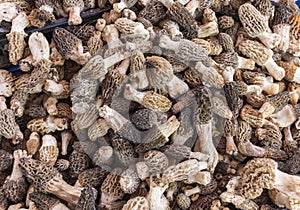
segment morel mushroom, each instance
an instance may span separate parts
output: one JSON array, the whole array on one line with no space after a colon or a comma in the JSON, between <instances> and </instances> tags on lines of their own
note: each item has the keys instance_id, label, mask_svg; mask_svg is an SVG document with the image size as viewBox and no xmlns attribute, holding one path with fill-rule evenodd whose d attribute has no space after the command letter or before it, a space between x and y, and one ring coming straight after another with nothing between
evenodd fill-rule
<instances>
[{"instance_id":1,"label":"morel mushroom","mask_svg":"<svg viewBox=\"0 0 300 210\"><path fill-rule=\"evenodd\" d=\"M29 194L29 200L33 202L34 202L35 206L40 209L59 210L57 209L64 210L69 210L69 208L62 203L61 204L60 200L51 195L45 194L41 192L34 192Z\"/></svg>"},{"instance_id":2,"label":"morel mushroom","mask_svg":"<svg viewBox=\"0 0 300 210\"><path fill-rule=\"evenodd\" d=\"M278 165L274 160L267 158L256 158L251 160L245 165L243 169L243 173L241 177L240 190L241 194L246 198L253 199L259 196L262 192L264 188L269 189L275 189L283 193L288 197L292 199L299 199L299 184L300 180L297 176L284 173L277 169ZM249 176L250 172L253 175Z\"/></svg>"},{"instance_id":3,"label":"morel mushroom","mask_svg":"<svg viewBox=\"0 0 300 210\"><path fill-rule=\"evenodd\" d=\"M55 17L53 13L54 11L54 6L52 2L53 1L37 0L39 1L35 1L35 7L37 8L31 11L29 16L28 16L30 24L30 25L41 28L45 26L46 22L49 21L53 22L55 21Z\"/></svg>"},{"instance_id":4,"label":"morel mushroom","mask_svg":"<svg viewBox=\"0 0 300 210\"><path fill-rule=\"evenodd\" d=\"M84 8L84 1L82 0L75 1L71 0L63 0L63 7L65 11L65 12L69 13L68 24L71 25L77 25L82 23L82 18L80 17L80 13Z\"/></svg>"},{"instance_id":5,"label":"morel mushroom","mask_svg":"<svg viewBox=\"0 0 300 210\"><path fill-rule=\"evenodd\" d=\"M152 91L140 92L134 89L131 85L127 84L125 87L124 93L124 97L129 100L135 101L139 103L144 106L144 107L154 111L160 112L164 112L168 111L171 107L172 104L170 100L164 96L155 92Z\"/></svg>"},{"instance_id":6,"label":"morel mushroom","mask_svg":"<svg viewBox=\"0 0 300 210\"><path fill-rule=\"evenodd\" d=\"M23 134L20 129L18 124L16 123L15 116L13 110L7 108L6 104L5 103L6 101L4 97L2 95L0 98L0 135L3 136L8 139L12 139L12 143L15 144L19 143L19 141L23 139Z\"/></svg>"},{"instance_id":7,"label":"morel mushroom","mask_svg":"<svg viewBox=\"0 0 300 210\"><path fill-rule=\"evenodd\" d=\"M26 157L28 153L24 150L25 151L20 150L16 150L13 155L14 157L14 163L12 173L11 175L7 177L3 185L3 189L6 196L10 201L15 202L19 202L23 200L26 196L28 185L22 173L21 168L19 165L20 163L20 159Z\"/></svg>"},{"instance_id":8,"label":"morel mushroom","mask_svg":"<svg viewBox=\"0 0 300 210\"><path fill-rule=\"evenodd\" d=\"M85 64L90 57L90 53L84 53L83 50L82 41L73 34L69 32L66 29L58 27L53 31L53 38L57 49L60 54L66 59L70 59L80 64Z\"/></svg>"},{"instance_id":9,"label":"morel mushroom","mask_svg":"<svg viewBox=\"0 0 300 210\"><path fill-rule=\"evenodd\" d=\"M274 61L272 57L273 55L273 51L267 48L258 42L250 40L246 40L241 42L238 46L238 48L241 52L243 54L248 57L249 57L254 60L257 64L261 66L265 66L270 74L272 76L277 80L281 80L285 77L285 72L283 68L278 66Z\"/></svg>"},{"instance_id":10,"label":"morel mushroom","mask_svg":"<svg viewBox=\"0 0 300 210\"><path fill-rule=\"evenodd\" d=\"M120 114L106 105L105 105L99 109L99 113L100 117L103 117L111 128L119 135L124 138L130 141L139 143L141 140L140 132L138 131L130 121L125 118Z\"/></svg>"},{"instance_id":11,"label":"morel mushroom","mask_svg":"<svg viewBox=\"0 0 300 210\"><path fill-rule=\"evenodd\" d=\"M17 65L19 60L23 57L24 50L26 45L25 39L27 35L24 30L28 25L29 23L28 19L25 13L21 12L13 19L12 23L12 27L10 33L6 35L7 38L9 42L8 48L9 46L9 58L10 62L14 65Z\"/></svg>"},{"instance_id":12,"label":"morel mushroom","mask_svg":"<svg viewBox=\"0 0 300 210\"><path fill-rule=\"evenodd\" d=\"M33 184L34 188L41 192L46 193L50 193L55 195L59 198L68 202L68 203L75 204L78 202L81 192L82 188L70 186L69 184L62 179L62 175L58 172L56 168L40 161L28 157L20 159L20 164L23 169L23 173L29 182Z\"/></svg>"},{"instance_id":13,"label":"morel mushroom","mask_svg":"<svg viewBox=\"0 0 300 210\"><path fill-rule=\"evenodd\" d=\"M281 39L280 35L272 33L268 33L267 31L268 23L264 17L254 6L249 3L245 3L239 7L238 12L240 20L242 23L247 33L252 37L258 37L267 47L271 49L279 45Z\"/></svg>"},{"instance_id":14,"label":"morel mushroom","mask_svg":"<svg viewBox=\"0 0 300 210\"><path fill-rule=\"evenodd\" d=\"M172 116L164 123L163 124L154 126L152 129L148 130L140 144L136 146L136 151L139 152L145 152L152 149L156 149L159 148L165 144L169 141L169 136L173 133L178 129L180 123L177 119L176 116Z\"/></svg>"}]
</instances>

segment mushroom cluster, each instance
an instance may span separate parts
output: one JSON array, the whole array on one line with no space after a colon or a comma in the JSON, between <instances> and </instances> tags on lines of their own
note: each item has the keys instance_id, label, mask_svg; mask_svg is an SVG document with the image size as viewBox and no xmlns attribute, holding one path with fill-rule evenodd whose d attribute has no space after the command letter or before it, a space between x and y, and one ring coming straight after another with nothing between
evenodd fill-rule
<instances>
[{"instance_id":1,"label":"mushroom cluster","mask_svg":"<svg viewBox=\"0 0 300 210\"><path fill-rule=\"evenodd\" d=\"M217 210L300 209L300 20L300 10L293 0L255 0L249 1L241 0L108 0L50 0L2 0L0 5L0 44L0 52L0 210L43 210L47 209L58 210L172 210Z\"/></svg>"}]
</instances>

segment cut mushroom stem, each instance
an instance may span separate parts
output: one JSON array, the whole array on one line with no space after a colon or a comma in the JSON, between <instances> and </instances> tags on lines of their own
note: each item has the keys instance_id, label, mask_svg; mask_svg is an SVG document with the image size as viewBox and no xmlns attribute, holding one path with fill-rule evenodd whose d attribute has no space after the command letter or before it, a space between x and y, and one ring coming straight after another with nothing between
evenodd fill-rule
<instances>
[{"instance_id":1,"label":"cut mushroom stem","mask_svg":"<svg viewBox=\"0 0 300 210\"><path fill-rule=\"evenodd\" d=\"M281 40L281 36L277 34L273 33L266 32L262 32L262 33L258 35L258 37L263 44L269 48L272 49L277 46L278 46Z\"/></svg>"},{"instance_id":2,"label":"cut mushroom stem","mask_svg":"<svg viewBox=\"0 0 300 210\"><path fill-rule=\"evenodd\" d=\"M273 78L279 81L283 79L285 75L285 70L281 67L276 64L272 57L270 57L266 62L265 64L264 62L264 65L267 69L271 76L275 77Z\"/></svg>"},{"instance_id":3,"label":"cut mushroom stem","mask_svg":"<svg viewBox=\"0 0 300 210\"><path fill-rule=\"evenodd\" d=\"M61 134L61 139L62 143L61 148L61 154L63 155L67 155L67 149L69 144L72 137L72 135L70 131L62 131Z\"/></svg>"},{"instance_id":4,"label":"cut mushroom stem","mask_svg":"<svg viewBox=\"0 0 300 210\"><path fill-rule=\"evenodd\" d=\"M248 59L240 56L236 56L238 57L238 64L237 68L240 69L244 69L253 70L255 66L255 61L251 59Z\"/></svg>"},{"instance_id":5,"label":"cut mushroom stem","mask_svg":"<svg viewBox=\"0 0 300 210\"><path fill-rule=\"evenodd\" d=\"M78 25L82 23L82 19L80 15L81 10L80 7L73 6L75 7L70 8L69 14L69 18L68 21L69 25Z\"/></svg>"}]
</instances>

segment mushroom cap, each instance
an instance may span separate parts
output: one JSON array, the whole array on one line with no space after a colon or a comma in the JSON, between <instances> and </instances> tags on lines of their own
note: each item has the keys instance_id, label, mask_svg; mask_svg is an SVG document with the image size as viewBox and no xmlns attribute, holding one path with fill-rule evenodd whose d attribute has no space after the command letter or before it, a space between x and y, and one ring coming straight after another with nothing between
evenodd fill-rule
<instances>
[{"instance_id":1,"label":"mushroom cap","mask_svg":"<svg viewBox=\"0 0 300 210\"><path fill-rule=\"evenodd\" d=\"M125 205L123 206L122 210L148 210L150 209L149 206L148 200L144 197L140 196L136 196L136 197L129 199Z\"/></svg>"},{"instance_id":2,"label":"mushroom cap","mask_svg":"<svg viewBox=\"0 0 300 210\"><path fill-rule=\"evenodd\" d=\"M120 183L120 181L122 170L121 168L117 168L108 174L101 186L101 193L104 193L111 198L108 199L112 199L110 201L112 202L118 199L121 199L125 194L125 193L122 189ZM102 195L101 197L101 203L102 201Z\"/></svg>"},{"instance_id":3,"label":"mushroom cap","mask_svg":"<svg viewBox=\"0 0 300 210\"><path fill-rule=\"evenodd\" d=\"M86 187L86 186L90 186L95 188L101 185L105 178L108 174L109 172L105 170L100 167L96 167L94 168L88 169L80 173L78 177L78 180L81 186Z\"/></svg>"},{"instance_id":4,"label":"mushroom cap","mask_svg":"<svg viewBox=\"0 0 300 210\"><path fill-rule=\"evenodd\" d=\"M12 164L13 162L13 158L12 154L11 154L6 151L2 149L0 149L0 172L4 171L9 168Z\"/></svg>"},{"instance_id":5,"label":"mushroom cap","mask_svg":"<svg viewBox=\"0 0 300 210\"><path fill-rule=\"evenodd\" d=\"M26 196L27 191L28 189L28 184L24 176L13 180L8 177L7 178L3 185L3 189L7 199L15 203L22 201Z\"/></svg>"},{"instance_id":6,"label":"mushroom cap","mask_svg":"<svg viewBox=\"0 0 300 210\"><path fill-rule=\"evenodd\" d=\"M189 208L191 204L191 200L188 196L183 193L179 193L176 197L176 201L178 205L181 209L185 210L189 209Z\"/></svg>"},{"instance_id":7,"label":"mushroom cap","mask_svg":"<svg viewBox=\"0 0 300 210\"><path fill-rule=\"evenodd\" d=\"M129 168L122 172L120 179L120 185L122 190L126 193L127 193L131 194L135 192L139 186L140 182L140 180L138 176L136 171L132 169Z\"/></svg>"},{"instance_id":8,"label":"mushroom cap","mask_svg":"<svg viewBox=\"0 0 300 210\"><path fill-rule=\"evenodd\" d=\"M136 111L135 111L131 117L131 120L134 125L139 129L143 130L147 130L151 128L156 124L158 123L157 114L153 111L149 109L140 109Z\"/></svg>"},{"instance_id":9,"label":"mushroom cap","mask_svg":"<svg viewBox=\"0 0 300 210\"><path fill-rule=\"evenodd\" d=\"M241 5L238 10L239 18L246 31L251 37L255 37L264 32L267 30L267 24L266 20L262 14L252 5L250 3L246 3L242 5Z\"/></svg>"},{"instance_id":10,"label":"mushroom cap","mask_svg":"<svg viewBox=\"0 0 300 210\"><path fill-rule=\"evenodd\" d=\"M144 154L144 160L148 167L149 167L151 173L152 172L158 172L162 171L168 167L169 163L167 156L163 153L159 151L155 150L150 150Z\"/></svg>"},{"instance_id":11,"label":"mushroom cap","mask_svg":"<svg viewBox=\"0 0 300 210\"><path fill-rule=\"evenodd\" d=\"M134 162L135 158L137 158L137 154L135 151L133 146L131 142L124 138L122 138L117 135L116 135L112 138L111 142L114 149L115 154L117 155L119 159L125 166L129 166L130 164Z\"/></svg>"},{"instance_id":12,"label":"mushroom cap","mask_svg":"<svg viewBox=\"0 0 300 210\"><path fill-rule=\"evenodd\" d=\"M271 50L267 48L262 44L256 41L248 40L244 40L246 41L242 41L238 46L239 51L245 56L250 58L254 60L258 65L263 66L267 61L273 54L272 50Z\"/></svg>"},{"instance_id":13,"label":"mushroom cap","mask_svg":"<svg viewBox=\"0 0 300 210\"><path fill-rule=\"evenodd\" d=\"M284 24L288 25L289 23L289 16L286 6L284 4L280 4L275 7L275 11L273 19L273 27L277 25Z\"/></svg>"},{"instance_id":14,"label":"mushroom cap","mask_svg":"<svg viewBox=\"0 0 300 210\"><path fill-rule=\"evenodd\" d=\"M215 63L216 61L219 65L220 63L220 67L225 69L225 68L229 66L235 69L238 67L238 55L237 53L233 51L228 51L230 52L224 52L214 57Z\"/></svg>"},{"instance_id":15,"label":"mushroom cap","mask_svg":"<svg viewBox=\"0 0 300 210\"><path fill-rule=\"evenodd\" d=\"M242 196L249 199L253 199L259 196L260 196L263 191L264 188L271 189L274 187L275 180L276 176L276 172L278 164L273 160L268 158L255 158L249 161L248 161L246 165L244 166L240 184L240 192Z\"/></svg>"},{"instance_id":16,"label":"mushroom cap","mask_svg":"<svg viewBox=\"0 0 300 210\"><path fill-rule=\"evenodd\" d=\"M45 194L41 192L33 192L29 194L29 200L33 202L35 202L34 203L38 209L50 209L59 203L60 203L59 199L51 195Z\"/></svg>"},{"instance_id":17,"label":"mushroom cap","mask_svg":"<svg viewBox=\"0 0 300 210\"><path fill-rule=\"evenodd\" d=\"M4 109L6 110L0 111L0 135L4 136L5 138L10 139L14 138L16 135L16 127L18 126L15 120L15 114L12 110L8 109Z\"/></svg>"},{"instance_id":18,"label":"mushroom cap","mask_svg":"<svg viewBox=\"0 0 300 210\"><path fill-rule=\"evenodd\" d=\"M138 16L144 18L152 23L153 25L166 18L166 14L167 9L166 8L161 2L157 1L150 1L145 7L145 8L140 11Z\"/></svg>"},{"instance_id":19,"label":"mushroom cap","mask_svg":"<svg viewBox=\"0 0 300 210\"><path fill-rule=\"evenodd\" d=\"M57 49L60 54L66 59L70 59L75 50L76 51L78 47L78 46L82 45L82 41L76 36L70 32L63 28L59 27L58 27L54 29L53 34L53 39L55 43Z\"/></svg>"},{"instance_id":20,"label":"mushroom cap","mask_svg":"<svg viewBox=\"0 0 300 210\"><path fill-rule=\"evenodd\" d=\"M234 24L234 19L230 16L224 15L218 18L218 24L220 29L226 29L231 28Z\"/></svg>"},{"instance_id":21,"label":"mushroom cap","mask_svg":"<svg viewBox=\"0 0 300 210\"><path fill-rule=\"evenodd\" d=\"M91 162L90 158L89 157L86 153L74 150L71 154L69 158L70 165L69 166L70 176L74 178L77 178L81 172L82 172L88 168L90 166Z\"/></svg>"},{"instance_id":22,"label":"mushroom cap","mask_svg":"<svg viewBox=\"0 0 300 210\"><path fill-rule=\"evenodd\" d=\"M33 184L34 188L42 192L47 193L48 183L48 182L56 176L60 174L59 173L56 168L50 165L34 159L28 157L26 158L20 158L20 165L23 170L23 174L31 184Z\"/></svg>"},{"instance_id":23,"label":"mushroom cap","mask_svg":"<svg viewBox=\"0 0 300 210\"><path fill-rule=\"evenodd\" d=\"M61 172L66 170L68 169L70 164L68 160L64 159L58 159L55 163L54 167L58 169L57 170Z\"/></svg>"},{"instance_id":24,"label":"mushroom cap","mask_svg":"<svg viewBox=\"0 0 300 210\"><path fill-rule=\"evenodd\" d=\"M94 193L93 189L89 184L82 189L80 197L75 207L75 210L88 209L92 210L98 208L95 206L97 206L95 201L95 197L96 197Z\"/></svg>"}]
</instances>

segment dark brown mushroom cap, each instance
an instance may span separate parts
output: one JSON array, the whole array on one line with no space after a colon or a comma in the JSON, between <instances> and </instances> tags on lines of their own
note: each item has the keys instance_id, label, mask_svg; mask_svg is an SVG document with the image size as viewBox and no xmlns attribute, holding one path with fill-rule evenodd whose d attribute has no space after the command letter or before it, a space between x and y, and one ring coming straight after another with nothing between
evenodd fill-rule
<instances>
[{"instance_id":1,"label":"dark brown mushroom cap","mask_svg":"<svg viewBox=\"0 0 300 210\"><path fill-rule=\"evenodd\" d=\"M153 111L149 109L140 109L136 111L135 111L131 117L131 120L134 125L139 129L143 130L147 130L154 126L156 123L157 125L157 114Z\"/></svg>"},{"instance_id":2,"label":"dark brown mushroom cap","mask_svg":"<svg viewBox=\"0 0 300 210\"><path fill-rule=\"evenodd\" d=\"M47 187L48 187L47 183L52 179L59 173L56 168L50 165L35 159L29 158L20 158L20 165L23 171L23 174L32 185L33 183L34 188L42 192L46 193Z\"/></svg>"},{"instance_id":3,"label":"dark brown mushroom cap","mask_svg":"<svg viewBox=\"0 0 300 210\"><path fill-rule=\"evenodd\" d=\"M268 102L275 108L275 112L274 113L279 111L286 105L287 105L290 99L290 96L288 91L283 91L285 92L280 92L280 93L273 96L268 96L267 95L266 102Z\"/></svg>"},{"instance_id":4,"label":"dark brown mushroom cap","mask_svg":"<svg viewBox=\"0 0 300 210\"><path fill-rule=\"evenodd\" d=\"M80 197L75 207L75 210L84 210L82 209L89 210L97 210L97 206L95 201L95 197L93 189L89 184L82 189Z\"/></svg>"},{"instance_id":5,"label":"dark brown mushroom cap","mask_svg":"<svg viewBox=\"0 0 300 210\"><path fill-rule=\"evenodd\" d=\"M13 156L8 152L2 149L0 149L0 172L4 171L10 167L12 165L13 161Z\"/></svg>"},{"instance_id":6,"label":"dark brown mushroom cap","mask_svg":"<svg viewBox=\"0 0 300 210\"><path fill-rule=\"evenodd\" d=\"M54 29L53 33L53 37L56 47L58 51L65 59L69 59L73 52L79 45L82 45L82 41L77 37L73 34L65 29L60 27L58 27Z\"/></svg>"},{"instance_id":7,"label":"dark brown mushroom cap","mask_svg":"<svg viewBox=\"0 0 300 210\"><path fill-rule=\"evenodd\" d=\"M142 17L149 21L153 24L155 24L164 19L165 19L167 10L161 2L157 1L152 1L148 4L147 4L145 8L139 12L139 17Z\"/></svg>"},{"instance_id":8,"label":"dark brown mushroom cap","mask_svg":"<svg viewBox=\"0 0 300 210\"><path fill-rule=\"evenodd\" d=\"M230 83L226 83L223 88L224 88L225 96L227 100L229 107L235 116L236 115L237 115L242 107L243 103L242 99L239 97L239 93L238 88L236 84L236 82L228 82Z\"/></svg>"},{"instance_id":9,"label":"dark brown mushroom cap","mask_svg":"<svg viewBox=\"0 0 300 210\"><path fill-rule=\"evenodd\" d=\"M3 189L7 199L15 203L20 202L24 199L25 199L27 192L28 188L28 184L25 178L26 177L21 177L15 180L7 178L3 185Z\"/></svg>"},{"instance_id":10,"label":"dark brown mushroom cap","mask_svg":"<svg viewBox=\"0 0 300 210\"><path fill-rule=\"evenodd\" d=\"M173 20L176 22L188 32L188 36L189 38L193 38L197 37L197 32L198 26L196 21L195 20L186 8L178 1L174 1L174 3L169 7L167 11L167 15Z\"/></svg>"},{"instance_id":11,"label":"dark brown mushroom cap","mask_svg":"<svg viewBox=\"0 0 300 210\"><path fill-rule=\"evenodd\" d=\"M218 39L223 48L223 50L227 52L231 52L234 51L234 44L232 39L230 35L226 33L219 33L218 35Z\"/></svg>"},{"instance_id":12,"label":"dark brown mushroom cap","mask_svg":"<svg viewBox=\"0 0 300 210\"><path fill-rule=\"evenodd\" d=\"M72 33L77 37L83 41L84 43L88 42L88 41L94 34L96 30L94 26L93 25L89 25L85 24L86 25L79 26L77 25L69 26L68 25L66 29Z\"/></svg>"},{"instance_id":13,"label":"dark brown mushroom cap","mask_svg":"<svg viewBox=\"0 0 300 210\"><path fill-rule=\"evenodd\" d=\"M198 185L199 189L199 194L202 195L208 195L215 192L217 189L218 185L218 181L214 178L212 178L210 182L206 185L202 185L200 184Z\"/></svg>"},{"instance_id":14,"label":"dark brown mushroom cap","mask_svg":"<svg viewBox=\"0 0 300 210\"><path fill-rule=\"evenodd\" d=\"M283 24L287 24L288 26L289 22L289 16L286 6L284 4L280 4L275 7L275 11L273 19L273 28L276 25Z\"/></svg>"},{"instance_id":15,"label":"dark brown mushroom cap","mask_svg":"<svg viewBox=\"0 0 300 210\"><path fill-rule=\"evenodd\" d=\"M117 135L115 135L111 140L112 145L114 149L115 154L116 154L121 162L126 166L128 166L134 162L135 158L137 158L137 154L135 151L133 146L131 142L124 138L122 138Z\"/></svg>"},{"instance_id":16,"label":"dark brown mushroom cap","mask_svg":"<svg viewBox=\"0 0 300 210\"><path fill-rule=\"evenodd\" d=\"M49 210L53 207L59 203L60 203L59 199L51 195L42 193L43 192L34 192L29 194L29 200L33 202L34 202L35 206L39 209Z\"/></svg>"},{"instance_id":17,"label":"dark brown mushroom cap","mask_svg":"<svg viewBox=\"0 0 300 210\"><path fill-rule=\"evenodd\" d=\"M79 151L74 150L71 154L69 158L70 166L69 164L69 169L70 175L72 178L76 178L78 177L80 173L87 169L90 165L91 164L91 160L87 154L85 152Z\"/></svg>"},{"instance_id":18,"label":"dark brown mushroom cap","mask_svg":"<svg viewBox=\"0 0 300 210\"><path fill-rule=\"evenodd\" d=\"M291 158L287 160L285 164L288 168L288 172L292 174L297 174L300 170L300 151L298 151L294 153Z\"/></svg>"},{"instance_id":19,"label":"dark brown mushroom cap","mask_svg":"<svg viewBox=\"0 0 300 210\"><path fill-rule=\"evenodd\" d=\"M249 199L253 199L257 197L262 193L264 188L268 189L272 189L274 186L276 174L277 167L278 165L274 160L267 158L255 158L249 161L248 161L246 165L244 166L242 176L241 175L240 191L241 195Z\"/></svg>"},{"instance_id":20,"label":"dark brown mushroom cap","mask_svg":"<svg viewBox=\"0 0 300 210\"><path fill-rule=\"evenodd\" d=\"M78 180L81 185L81 186L85 187L88 186L95 187L93 188L100 186L109 172L108 172L100 167L96 167L94 168L88 169L80 173L78 177Z\"/></svg>"},{"instance_id":21,"label":"dark brown mushroom cap","mask_svg":"<svg viewBox=\"0 0 300 210\"><path fill-rule=\"evenodd\" d=\"M233 51L228 51L230 52L224 52L214 57L214 59L219 65L220 63L220 67L224 69L229 66L235 69L238 67L238 55L237 53Z\"/></svg>"}]
</instances>

